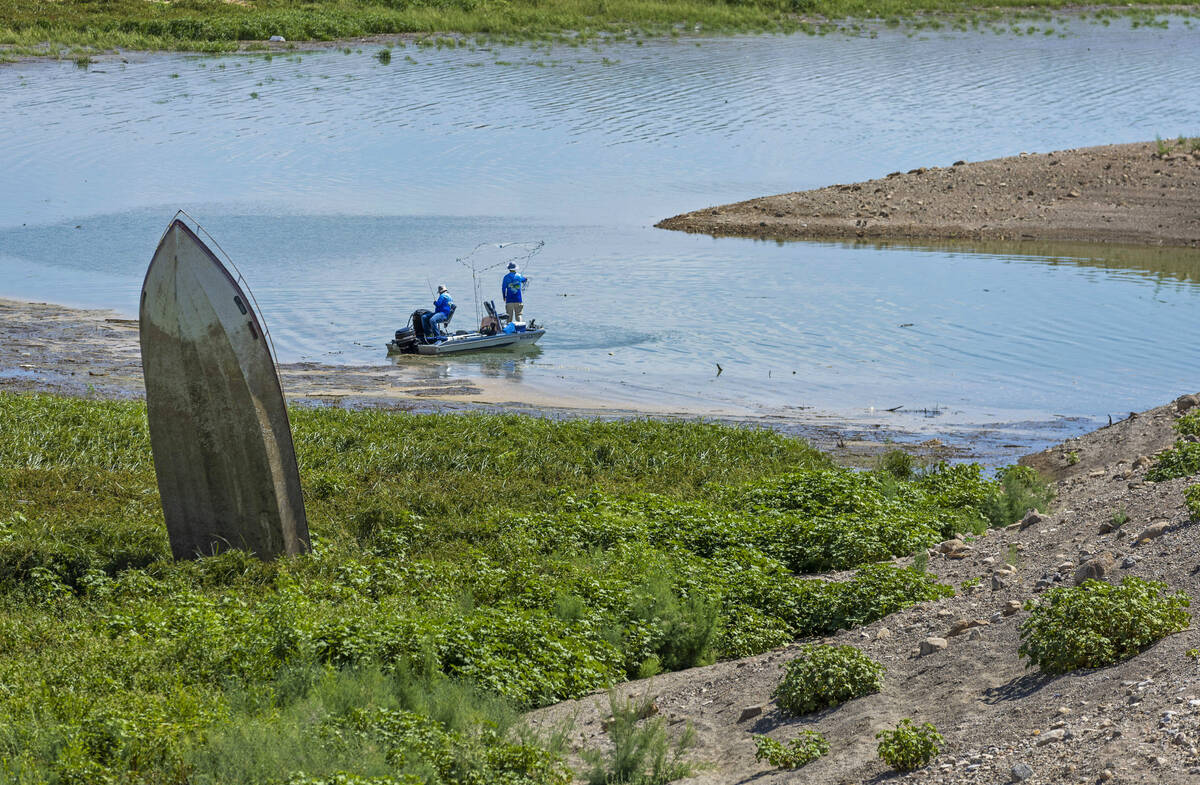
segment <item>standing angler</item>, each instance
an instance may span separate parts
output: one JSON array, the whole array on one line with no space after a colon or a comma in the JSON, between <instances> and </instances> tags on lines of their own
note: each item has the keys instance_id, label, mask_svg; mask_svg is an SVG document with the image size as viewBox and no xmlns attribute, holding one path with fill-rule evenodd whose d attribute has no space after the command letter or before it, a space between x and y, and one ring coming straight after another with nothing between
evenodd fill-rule
<instances>
[{"instance_id":1,"label":"standing angler","mask_svg":"<svg viewBox=\"0 0 1200 785\"><path fill-rule=\"evenodd\" d=\"M507 317L510 323L520 321L523 309L522 292L528 280L526 276L519 274L516 262L510 262L508 266L509 271L502 280L502 293L505 301Z\"/></svg>"}]
</instances>

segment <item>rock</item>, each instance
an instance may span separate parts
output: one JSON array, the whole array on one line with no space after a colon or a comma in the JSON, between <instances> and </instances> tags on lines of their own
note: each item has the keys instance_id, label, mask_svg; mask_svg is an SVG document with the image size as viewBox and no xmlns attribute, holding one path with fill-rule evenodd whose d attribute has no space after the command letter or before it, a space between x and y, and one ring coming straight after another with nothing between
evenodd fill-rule
<instances>
[{"instance_id":1,"label":"rock","mask_svg":"<svg viewBox=\"0 0 1200 785\"><path fill-rule=\"evenodd\" d=\"M937 546L937 551L949 559L963 559L972 551L971 547L966 545L960 538L954 538L943 542Z\"/></svg>"},{"instance_id":2,"label":"rock","mask_svg":"<svg viewBox=\"0 0 1200 785\"><path fill-rule=\"evenodd\" d=\"M1017 567L1012 564L1005 563L994 570L994 573L1009 575L1017 572Z\"/></svg>"},{"instance_id":3,"label":"rock","mask_svg":"<svg viewBox=\"0 0 1200 785\"><path fill-rule=\"evenodd\" d=\"M1116 567L1116 562L1112 553L1107 551L1092 558L1080 565L1074 574L1074 584L1078 586L1088 579L1102 579L1112 574Z\"/></svg>"},{"instance_id":4,"label":"rock","mask_svg":"<svg viewBox=\"0 0 1200 785\"><path fill-rule=\"evenodd\" d=\"M1147 468L1152 463L1149 457L1145 455L1140 455L1133 461L1133 468L1136 470Z\"/></svg>"},{"instance_id":5,"label":"rock","mask_svg":"<svg viewBox=\"0 0 1200 785\"><path fill-rule=\"evenodd\" d=\"M971 641L978 640L982 639L983 635L981 629L977 628L972 628L969 632L967 636L967 640Z\"/></svg>"},{"instance_id":6,"label":"rock","mask_svg":"<svg viewBox=\"0 0 1200 785\"><path fill-rule=\"evenodd\" d=\"M991 580L991 591L999 591L1008 588L1010 584L1007 579L1008 573L993 573Z\"/></svg>"},{"instance_id":7,"label":"rock","mask_svg":"<svg viewBox=\"0 0 1200 785\"><path fill-rule=\"evenodd\" d=\"M1024 517L1019 522L1019 529L1023 530L1032 526L1039 525L1048 521L1048 517L1040 513L1035 508L1028 511Z\"/></svg>"},{"instance_id":8,"label":"rock","mask_svg":"<svg viewBox=\"0 0 1200 785\"><path fill-rule=\"evenodd\" d=\"M1067 730L1064 728L1056 728L1045 732L1040 735L1035 743L1036 746L1045 746L1063 741L1067 736Z\"/></svg>"},{"instance_id":9,"label":"rock","mask_svg":"<svg viewBox=\"0 0 1200 785\"><path fill-rule=\"evenodd\" d=\"M286 40L284 36L280 35L271 35L268 40L271 42L285 42Z\"/></svg>"},{"instance_id":10,"label":"rock","mask_svg":"<svg viewBox=\"0 0 1200 785\"><path fill-rule=\"evenodd\" d=\"M891 631L886 627L881 627L877 632L875 636L877 640L888 639L892 637Z\"/></svg>"},{"instance_id":11,"label":"rock","mask_svg":"<svg viewBox=\"0 0 1200 785\"><path fill-rule=\"evenodd\" d=\"M1072 189L1068 192L1067 196L1071 198L1077 198L1081 196L1080 192L1076 189Z\"/></svg>"},{"instance_id":12,"label":"rock","mask_svg":"<svg viewBox=\"0 0 1200 785\"><path fill-rule=\"evenodd\" d=\"M1074 562L1069 561L1065 561L1057 565L1056 572L1062 573L1066 573L1070 572L1074 570L1076 566Z\"/></svg>"},{"instance_id":13,"label":"rock","mask_svg":"<svg viewBox=\"0 0 1200 785\"><path fill-rule=\"evenodd\" d=\"M1023 606L1021 602L1017 600L1011 600L1006 603L1003 609L1004 616L1009 616L1013 615L1022 609Z\"/></svg>"},{"instance_id":14,"label":"rock","mask_svg":"<svg viewBox=\"0 0 1200 785\"><path fill-rule=\"evenodd\" d=\"M924 640L920 643L919 656L925 656L946 649L948 645L948 641L944 638L936 637L931 637Z\"/></svg>"},{"instance_id":15,"label":"rock","mask_svg":"<svg viewBox=\"0 0 1200 785\"><path fill-rule=\"evenodd\" d=\"M1165 534L1170 525L1169 521L1162 520L1151 524L1144 529L1137 537L1135 541L1140 544L1145 541L1155 539Z\"/></svg>"},{"instance_id":16,"label":"rock","mask_svg":"<svg viewBox=\"0 0 1200 785\"><path fill-rule=\"evenodd\" d=\"M1122 568L1129 569L1133 567L1137 564L1137 560L1130 556L1124 558L1121 564Z\"/></svg>"},{"instance_id":17,"label":"rock","mask_svg":"<svg viewBox=\"0 0 1200 785\"><path fill-rule=\"evenodd\" d=\"M1180 396L1175 402L1176 411L1181 414L1200 405L1200 395L1192 394Z\"/></svg>"},{"instance_id":18,"label":"rock","mask_svg":"<svg viewBox=\"0 0 1200 785\"><path fill-rule=\"evenodd\" d=\"M1010 770L1011 777L1013 782L1022 782L1030 779L1034 773L1032 767L1022 761L1014 765Z\"/></svg>"},{"instance_id":19,"label":"rock","mask_svg":"<svg viewBox=\"0 0 1200 785\"><path fill-rule=\"evenodd\" d=\"M960 619L952 625L948 633L948 637L959 635L973 628L985 626L989 623L985 620L976 618L977 619Z\"/></svg>"},{"instance_id":20,"label":"rock","mask_svg":"<svg viewBox=\"0 0 1200 785\"><path fill-rule=\"evenodd\" d=\"M753 706L747 706L742 709L738 719L738 723L744 722L755 717L760 716L763 712L763 708L760 704Z\"/></svg>"}]
</instances>

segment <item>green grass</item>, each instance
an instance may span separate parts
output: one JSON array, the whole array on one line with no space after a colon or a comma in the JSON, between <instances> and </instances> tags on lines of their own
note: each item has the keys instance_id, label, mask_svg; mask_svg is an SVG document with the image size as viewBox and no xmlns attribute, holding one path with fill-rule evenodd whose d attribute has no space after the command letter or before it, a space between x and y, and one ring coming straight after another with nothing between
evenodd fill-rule
<instances>
[{"instance_id":1,"label":"green grass","mask_svg":"<svg viewBox=\"0 0 1200 785\"><path fill-rule=\"evenodd\" d=\"M952 593L931 574L872 563L925 548L953 531L986 524L984 508L1006 493L975 466L931 467L912 478L839 468L803 442L765 431L701 423L556 421L504 415L416 415L319 409L292 410L293 429L315 552L267 563L236 551L188 562L170 560L142 404L0 394L0 650L0 782L324 783L343 773L375 782L561 782L565 771L551 744L522 734L516 712L593 692L631 678L764 651L796 640L863 624L913 604ZM830 568L858 570L838 583L806 575Z\"/></svg>"},{"instance_id":2,"label":"green grass","mask_svg":"<svg viewBox=\"0 0 1200 785\"><path fill-rule=\"evenodd\" d=\"M1050 22L1053 13L1073 8L1067 0L1006 0L1000 3L980 3L975 0L759 0L704 2L697 0L479 0L319 0L301 5L280 0L250 0L244 4L213 0L179 0L169 3L148 3L143 0L66 0L50 3L39 0L0 0L0 44L17 53L60 55L66 52L92 52L115 49L229 52L246 43L261 45L272 35L283 35L289 42L334 40L371 35L406 34L437 36L435 43L442 46L444 33L504 40L554 39L576 43L601 35L621 40L631 35L677 35L680 31L714 33L863 31L859 23L834 24L824 20L883 20L892 25L906 19L920 27L970 29L985 25L1009 24L1028 19ZM1130 5L1112 0L1101 13L1134 15L1135 25L1156 26L1163 24L1155 14L1166 7L1151 3ZM1188 14L1188 8L1174 7L1171 13ZM1054 32L1033 26L1027 32Z\"/></svg>"}]
</instances>

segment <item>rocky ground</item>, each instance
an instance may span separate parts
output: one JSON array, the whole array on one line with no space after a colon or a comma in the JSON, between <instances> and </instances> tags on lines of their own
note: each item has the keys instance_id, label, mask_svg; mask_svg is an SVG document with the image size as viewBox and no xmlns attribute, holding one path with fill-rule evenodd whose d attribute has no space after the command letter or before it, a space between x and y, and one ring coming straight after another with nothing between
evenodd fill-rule
<instances>
[{"instance_id":1,"label":"rocky ground","mask_svg":"<svg viewBox=\"0 0 1200 785\"><path fill-rule=\"evenodd\" d=\"M1083 148L970 163L961 161L942 167L924 167L862 183L834 185L816 190L776 195L687 213L663 220L657 227L724 236L771 238L957 239L1021 241L1079 241L1200 247L1200 153L1189 140L1162 155L1156 142Z\"/></svg>"},{"instance_id":2,"label":"rocky ground","mask_svg":"<svg viewBox=\"0 0 1200 785\"><path fill-rule=\"evenodd\" d=\"M927 569L958 589L954 597L902 611L866 627L840 633L826 642L857 645L888 668L884 691L805 718L783 718L770 696L796 647L623 685L618 694L650 699L673 734L692 723L700 741L691 756L702 765L688 783L793 782L832 783L888 782L985 783L1200 783L1200 660L1186 652L1200 646L1197 623L1118 666L1046 678L1018 658L1019 626L1028 615L1022 605L1050 586L1071 585L1088 570L1115 582L1128 575L1163 581L1172 589L1200 598L1200 529L1184 509L1183 492L1197 477L1154 483L1144 479L1153 455L1176 440L1171 424L1200 400L1189 395L1022 460L1057 478L1058 497L1049 511L981 537L948 542L931 551ZM907 717L934 724L945 739L940 755L926 768L903 776L890 772L876 755L875 733ZM530 719L542 729L569 725L572 750L602 747L608 742L602 726L609 713L609 696L600 694L533 712ZM799 770L781 771L755 761L754 733L788 740L804 727L819 730L831 742L831 753ZM1124 524L1114 529L1115 512L1129 516Z\"/></svg>"}]
</instances>

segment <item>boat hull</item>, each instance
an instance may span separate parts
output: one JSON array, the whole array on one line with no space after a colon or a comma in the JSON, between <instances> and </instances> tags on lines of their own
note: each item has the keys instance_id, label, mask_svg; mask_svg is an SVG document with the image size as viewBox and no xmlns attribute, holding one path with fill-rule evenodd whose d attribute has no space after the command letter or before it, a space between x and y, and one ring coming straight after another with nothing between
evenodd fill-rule
<instances>
[{"instance_id":1,"label":"boat hull","mask_svg":"<svg viewBox=\"0 0 1200 785\"><path fill-rule=\"evenodd\" d=\"M515 348L534 345L546 332L541 328L522 332L497 334L488 336L477 333L449 336L443 341L428 344L416 342L406 343L403 347L395 341L387 343L389 354L416 353L428 356L433 356L501 348Z\"/></svg>"},{"instance_id":2,"label":"boat hull","mask_svg":"<svg viewBox=\"0 0 1200 785\"><path fill-rule=\"evenodd\" d=\"M147 271L140 305L140 338L151 441L161 499L172 550L176 558L194 558L233 548L248 550L265 559L309 551L308 529L286 406L265 333L249 299L220 261L186 224L176 219L164 234Z\"/></svg>"}]
</instances>

